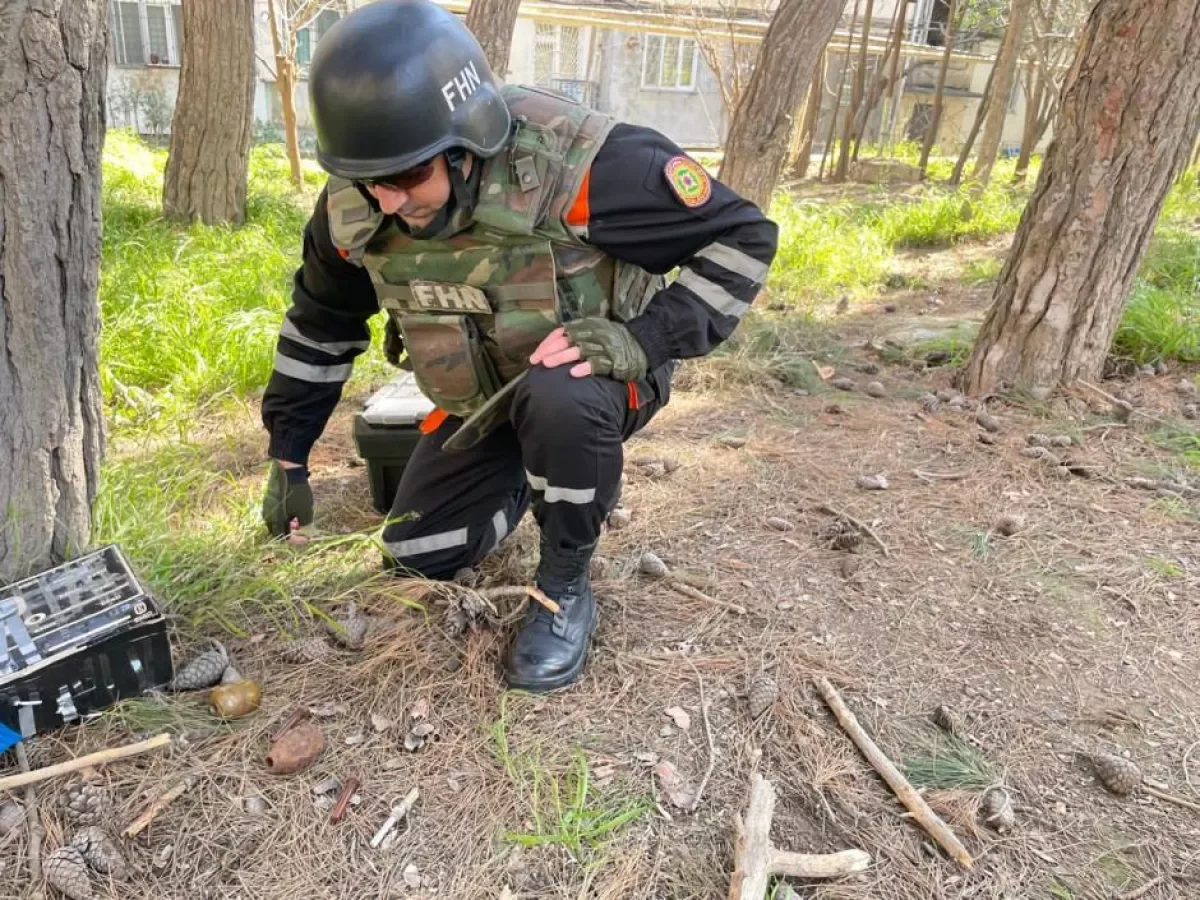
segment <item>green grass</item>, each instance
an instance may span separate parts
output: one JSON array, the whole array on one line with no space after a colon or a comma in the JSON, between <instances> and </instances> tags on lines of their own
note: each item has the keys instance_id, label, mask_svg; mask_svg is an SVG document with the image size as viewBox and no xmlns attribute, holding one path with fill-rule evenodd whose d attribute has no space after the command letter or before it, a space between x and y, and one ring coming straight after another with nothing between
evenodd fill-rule
<instances>
[{"instance_id":1,"label":"green grass","mask_svg":"<svg viewBox=\"0 0 1200 900\"><path fill-rule=\"evenodd\" d=\"M930 754L905 758L904 764L905 772L910 781L919 788L945 789L968 789L981 790L999 781L999 774L993 764L970 744L952 735L938 735L937 744Z\"/></svg>"},{"instance_id":2,"label":"green grass","mask_svg":"<svg viewBox=\"0 0 1200 900\"><path fill-rule=\"evenodd\" d=\"M1011 189L1001 176L978 197L972 197L968 186L953 190L931 183L916 189L916 193L895 194L876 190L868 200L839 201L795 198L778 191L769 213L780 226L780 243L768 283L774 299L782 299L803 309L840 294L861 298L876 293L893 277L888 265L899 250L947 247L963 241L988 238L1015 230L1025 205L1028 188Z\"/></svg>"},{"instance_id":3,"label":"green grass","mask_svg":"<svg viewBox=\"0 0 1200 900\"><path fill-rule=\"evenodd\" d=\"M570 851L577 860L601 846L623 827L637 820L655 807L649 796L624 794L617 788L610 788L601 793L592 784L587 760L581 751L572 749L566 762L544 760L540 748L530 753L515 751L511 744L508 728L508 703L513 695L505 694L501 696L500 716L489 728L494 753L517 792L525 808L527 822L532 824L532 829L504 831L504 839L526 847L558 844Z\"/></svg>"},{"instance_id":4,"label":"green grass","mask_svg":"<svg viewBox=\"0 0 1200 900\"><path fill-rule=\"evenodd\" d=\"M298 266L304 226L323 177L311 164L306 170L304 192L294 193L287 178L287 162L279 145L259 146L252 151L245 223L241 228L175 224L161 219L161 181L167 155L120 131L111 131L106 138L103 165L103 249L100 294L103 327L101 339L101 381L109 420L118 425L185 425L206 407L262 390L271 374L277 330L288 305L292 274Z\"/></svg>"}]
</instances>

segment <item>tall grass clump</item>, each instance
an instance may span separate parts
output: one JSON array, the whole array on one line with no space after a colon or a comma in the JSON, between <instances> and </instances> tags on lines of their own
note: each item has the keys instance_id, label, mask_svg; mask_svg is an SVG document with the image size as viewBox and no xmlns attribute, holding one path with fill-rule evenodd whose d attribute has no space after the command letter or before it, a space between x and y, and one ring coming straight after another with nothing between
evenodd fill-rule
<instances>
[{"instance_id":1,"label":"tall grass clump","mask_svg":"<svg viewBox=\"0 0 1200 900\"><path fill-rule=\"evenodd\" d=\"M1172 358L1187 362L1200 362L1200 170L1192 170L1184 175L1168 196L1114 341L1114 352L1140 363Z\"/></svg>"},{"instance_id":2,"label":"tall grass clump","mask_svg":"<svg viewBox=\"0 0 1200 900\"><path fill-rule=\"evenodd\" d=\"M107 135L103 163L103 250L101 270L101 382L109 415L119 425L188 422L198 408L224 397L240 397L262 389L270 376L279 321L290 303L291 276L299 265L303 231L323 175L309 165L303 192L292 192L281 147L256 147L251 154L246 223L238 228L170 223L161 217L162 176L167 156L125 132L113 131Z\"/></svg>"}]
</instances>

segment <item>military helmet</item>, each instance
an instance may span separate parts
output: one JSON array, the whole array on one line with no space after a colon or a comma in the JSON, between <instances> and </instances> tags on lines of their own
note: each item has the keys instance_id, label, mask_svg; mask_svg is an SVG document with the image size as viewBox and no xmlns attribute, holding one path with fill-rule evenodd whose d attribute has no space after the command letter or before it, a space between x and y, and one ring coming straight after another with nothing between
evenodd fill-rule
<instances>
[{"instance_id":1,"label":"military helmet","mask_svg":"<svg viewBox=\"0 0 1200 900\"><path fill-rule=\"evenodd\" d=\"M349 13L324 34L313 55L309 72L310 110L316 133L318 162L327 171L351 180L380 177L402 171L456 147L486 158L499 152L509 137L511 115L478 41L457 17L428 0L376 0Z\"/></svg>"}]
</instances>

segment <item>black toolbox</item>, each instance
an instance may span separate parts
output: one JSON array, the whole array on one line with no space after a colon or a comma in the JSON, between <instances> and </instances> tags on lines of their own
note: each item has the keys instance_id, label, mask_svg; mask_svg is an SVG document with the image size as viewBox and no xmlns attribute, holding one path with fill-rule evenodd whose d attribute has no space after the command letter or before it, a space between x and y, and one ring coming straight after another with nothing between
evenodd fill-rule
<instances>
[{"instance_id":1,"label":"black toolbox","mask_svg":"<svg viewBox=\"0 0 1200 900\"><path fill-rule=\"evenodd\" d=\"M174 675L164 612L154 597L144 588L117 546L107 546L31 577L0 588L0 722L27 738L85 719L124 699L165 687Z\"/></svg>"},{"instance_id":2,"label":"black toolbox","mask_svg":"<svg viewBox=\"0 0 1200 900\"><path fill-rule=\"evenodd\" d=\"M402 371L369 398L363 410L356 414L353 425L353 437L356 450L367 466L373 507L384 515L389 512L402 475L421 436L420 426L425 417L435 409L434 405L420 390L411 372Z\"/></svg>"}]
</instances>

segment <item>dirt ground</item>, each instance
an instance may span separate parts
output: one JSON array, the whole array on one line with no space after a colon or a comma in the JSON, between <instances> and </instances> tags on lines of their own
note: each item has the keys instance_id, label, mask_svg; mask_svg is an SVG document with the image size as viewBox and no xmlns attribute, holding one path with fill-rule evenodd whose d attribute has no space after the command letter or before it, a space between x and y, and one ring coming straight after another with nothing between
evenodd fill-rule
<instances>
[{"instance_id":1,"label":"dirt ground","mask_svg":"<svg viewBox=\"0 0 1200 900\"><path fill-rule=\"evenodd\" d=\"M518 606L497 600L504 624L453 635L447 599L470 593L383 580L354 595L374 621L363 650L300 666L281 663L276 632L226 642L241 672L265 684L264 708L232 728L212 728L197 693L169 700L196 720L176 748L96 771L115 833L180 776L195 782L138 837L122 843L134 872L127 882L94 885L98 894L124 898L724 898L734 855L734 814L744 809L752 773L762 773L779 791L771 837L778 846L811 854L859 847L873 858L868 871L829 882L789 880L795 896L820 900L1200 897L1200 814L1143 793L1119 797L1100 786L1086 755L1120 753L1172 793L1200 803L1200 479L1169 446L1182 420L1181 371L1104 382L1136 407L1127 424L1098 396L990 398L985 407L1000 423L994 435L976 423L979 404L922 403L927 392L953 391L951 367L922 368L888 353L882 337L903 322L981 315L989 290L941 282L946 254L908 260L934 289L900 289L838 319L822 334L816 363L854 381L852 392L738 377L737 359L685 365L669 406L627 446L626 527L604 534L596 576L601 623L584 681L545 698L503 693L499 670ZM812 685L822 675L833 683L877 743L921 788L975 858L967 871L936 849L850 742ZM365 470L355 463L346 404L321 445L313 476L324 528L350 530L371 525ZM294 708L310 709L328 744L314 766L295 776L268 775L263 764L269 735ZM528 582L536 539L529 520L482 569L485 586ZM38 743L45 763L134 736L100 722ZM25 837L12 836L0 852L0 898L33 896L24 874ZM316 784L356 775L360 800L336 825ZM67 838L65 778L44 794L48 850ZM1000 834L977 812L985 789L1011 798L1016 826ZM415 787L420 797L392 839L376 850L368 844L394 804ZM644 552L653 551L712 603L638 571ZM747 686L765 674L779 695L760 719L749 716ZM1050 459L1028 456L1028 434L1071 437ZM403 738L417 720L435 727L419 750L406 751ZM943 703L958 717L957 739L930 720ZM885 474L887 490L863 490L857 478ZM645 458L673 460L674 472L632 464ZM1003 516L1017 517L1011 537L997 531ZM712 768L695 811L687 802ZM883 385L884 397L867 396L869 381ZM680 783L664 784L664 762Z\"/></svg>"}]
</instances>

